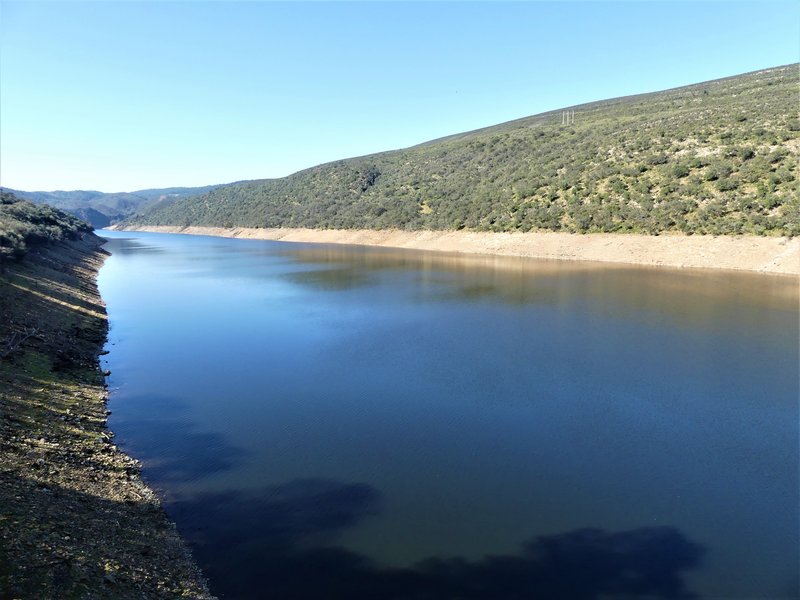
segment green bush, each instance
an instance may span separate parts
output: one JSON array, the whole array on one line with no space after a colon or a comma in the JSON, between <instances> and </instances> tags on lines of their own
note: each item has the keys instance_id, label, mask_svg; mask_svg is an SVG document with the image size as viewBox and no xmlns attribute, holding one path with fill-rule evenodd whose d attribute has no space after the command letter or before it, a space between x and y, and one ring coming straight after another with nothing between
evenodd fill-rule
<instances>
[{"instance_id":1,"label":"green bush","mask_svg":"<svg viewBox=\"0 0 800 600\"><path fill-rule=\"evenodd\" d=\"M673 167L673 175L678 178L683 178L688 176L690 172L689 166L682 164L678 164Z\"/></svg>"}]
</instances>

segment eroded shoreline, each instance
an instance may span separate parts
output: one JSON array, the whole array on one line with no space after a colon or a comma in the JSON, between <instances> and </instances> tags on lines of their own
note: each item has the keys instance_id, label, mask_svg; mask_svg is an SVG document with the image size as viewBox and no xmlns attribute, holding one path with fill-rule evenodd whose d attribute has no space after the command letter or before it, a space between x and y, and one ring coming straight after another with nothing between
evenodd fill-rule
<instances>
[{"instance_id":1,"label":"eroded shoreline","mask_svg":"<svg viewBox=\"0 0 800 600\"><path fill-rule=\"evenodd\" d=\"M800 276L800 238L748 236L731 236L669 235L653 236L633 234L576 234L547 232L525 233L506 233L447 231L345 230L229 228L193 226L115 226L108 228L119 231L139 231L295 242L361 245L462 253L579 261L590 261L665 267L740 270L781 275Z\"/></svg>"},{"instance_id":2,"label":"eroded shoreline","mask_svg":"<svg viewBox=\"0 0 800 600\"><path fill-rule=\"evenodd\" d=\"M107 324L105 309L95 280L107 254L99 246L105 241L89 233L79 240L39 246L20 261L0 266L0 339L5 340L0 366L0 598L211 598L203 578L175 527L168 519L155 493L142 481L138 464L113 443L113 433L107 429L107 392L97 359L106 340ZM14 338L19 332L31 334Z\"/></svg>"}]
</instances>

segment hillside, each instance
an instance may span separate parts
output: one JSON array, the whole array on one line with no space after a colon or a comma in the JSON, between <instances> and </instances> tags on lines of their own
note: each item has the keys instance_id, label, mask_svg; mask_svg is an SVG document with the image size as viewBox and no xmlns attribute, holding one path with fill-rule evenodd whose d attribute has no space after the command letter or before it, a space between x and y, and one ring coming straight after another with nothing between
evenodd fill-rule
<instances>
[{"instance_id":1,"label":"hillside","mask_svg":"<svg viewBox=\"0 0 800 600\"><path fill-rule=\"evenodd\" d=\"M48 242L77 239L81 234L91 232L92 227L74 216L47 206L40 206L28 201L20 200L11 193L0 191L0 264L13 259L20 259L26 255L30 246Z\"/></svg>"},{"instance_id":2,"label":"hillside","mask_svg":"<svg viewBox=\"0 0 800 600\"><path fill-rule=\"evenodd\" d=\"M324 164L283 178L232 184L141 212L125 222L130 225L367 229L608 232L731 234L792 235L800 234L797 177L800 125L797 114L798 68L796 64L660 92L570 107L575 121L564 125L564 111L558 110L467 133L428 142L415 147Z\"/></svg>"},{"instance_id":3,"label":"hillside","mask_svg":"<svg viewBox=\"0 0 800 600\"><path fill-rule=\"evenodd\" d=\"M9 189L5 190L21 199L29 200L39 204L46 204L71 213L88 222L95 228L105 227L130 215L161 202L170 202L176 199L199 194L212 190L217 186L205 186L192 188L182 187L143 190L127 193L107 193L96 191L54 191L50 192L38 191L31 192Z\"/></svg>"}]
</instances>

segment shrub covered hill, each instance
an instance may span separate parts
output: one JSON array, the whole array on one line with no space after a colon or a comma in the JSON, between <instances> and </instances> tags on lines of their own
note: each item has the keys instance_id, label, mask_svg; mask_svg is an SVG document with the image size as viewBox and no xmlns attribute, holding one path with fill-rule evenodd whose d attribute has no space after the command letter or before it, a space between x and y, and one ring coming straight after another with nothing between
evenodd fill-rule
<instances>
[{"instance_id":1,"label":"shrub covered hill","mask_svg":"<svg viewBox=\"0 0 800 600\"><path fill-rule=\"evenodd\" d=\"M28 251L30 246L45 242L77 239L81 234L93 231L92 226L72 215L45 205L36 205L29 201L23 200L8 192L0 190L0 264L8 260L22 258Z\"/></svg>"},{"instance_id":2,"label":"shrub covered hill","mask_svg":"<svg viewBox=\"0 0 800 600\"><path fill-rule=\"evenodd\" d=\"M567 125L562 109L398 150L320 165L280 179L260 180L219 187L205 194L157 207L128 219L131 225L197 225L231 227L384 228L445 230L611 232L730 234L739 233L797 235L800 231L800 209L798 205L798 150L800 142L798 115L799 65L795 64L660 92L603 101L572 107L574 118Z\"/></svg>"}]
</instances>

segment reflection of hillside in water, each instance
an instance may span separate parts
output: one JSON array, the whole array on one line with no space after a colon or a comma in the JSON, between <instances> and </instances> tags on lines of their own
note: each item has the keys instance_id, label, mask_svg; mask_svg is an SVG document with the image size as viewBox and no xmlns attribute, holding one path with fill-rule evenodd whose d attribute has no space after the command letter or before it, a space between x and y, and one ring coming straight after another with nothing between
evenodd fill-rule
<instances>
[{"instance_id":1,"label":"reflection of hillside in water","mask_svg":"<svg viewBox=\"0 0 800 600\"><path fill-rule=\"evenodd\" d=\"M301 270L287 274L287 278L295 283L325 290L343 290L364 287L377 280L364 274L373 273L406 271L415 276L406 280L410 291L428 300L497 300L516 305L537 304L562 305L579 301L585 310L611 317L622 316L629 319L641 311L649 320L654 312L687 327L702 327L710 321L720 322L733 321L742 326L737 308L747 306L769 311L779 311L797 315L800 292L794 277L693 269L689 270L567 261L554 261L498 256L458 254L347 246L299 244L281 244L280 256L294 259Z\"/></svg>"},{"instance_id":2,"label":"reflection of hillside in water","mask_svg":"<svg viewBox=\"0 0 800 600\"><path fill-rule=\"evenodd\" d=\"M133 256L143 254L163 254L167 252L165 248L158 244L149 244L145 243L139 238L127 238L116 237L112 238L105 238L109 240L103 247L114 255L123 256ZM100 237L103 237L103 231L97 232Z\"/></svg>"},{"instance_id":3,"label":"reflection of hillside in water","mask_svg":"<svg viewBox=\"0 0 800 600\"><path fill-rule=\"evenodd\" d=\"M217 593L227 598L362 599L479 599L492 600L534 598L585 600L613 597L692 598L681 573L698 567L704 550L673 527L648 527L619 532L590 528L531 538L517 554L493 555L474 561L458 558L431 557L408 567L383 567L367 557L335 545L340 532L381 511L382 495L369 485L317 479L301 479L256 491L207 494L171 504L170 511L182 526L183 533L193 544L195 553Z\"/></svg>"}]
</instances>

